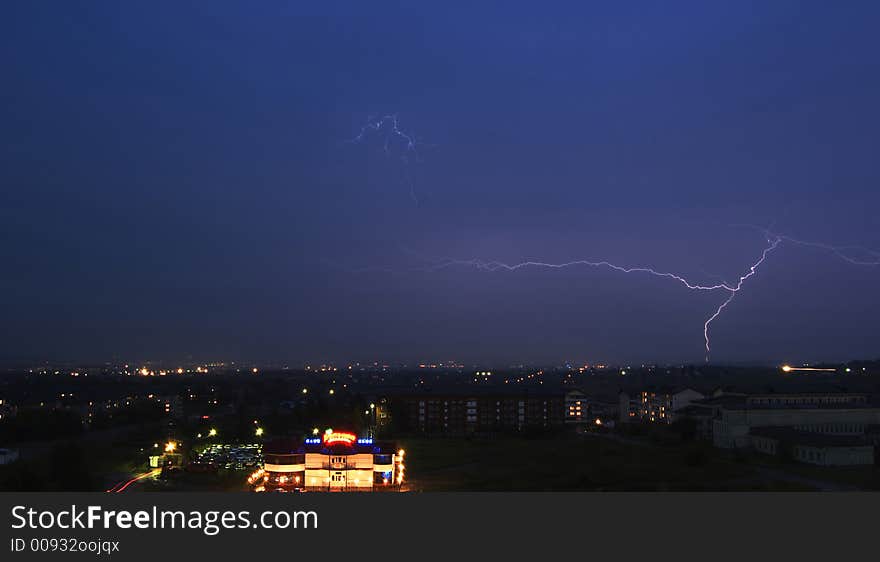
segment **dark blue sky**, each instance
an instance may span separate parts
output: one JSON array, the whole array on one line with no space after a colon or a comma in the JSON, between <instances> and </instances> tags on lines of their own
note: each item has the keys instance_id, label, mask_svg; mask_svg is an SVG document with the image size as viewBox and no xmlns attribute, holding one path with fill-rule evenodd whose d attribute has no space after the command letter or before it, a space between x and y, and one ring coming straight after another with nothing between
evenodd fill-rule
<instances>
[{"instance_id":1,"label":"dark blue sky","mask_svg":"<svg viewBox=\"0 0 880 562\"><path fill-rule=\"evenodd\" d=\"M405 272L436 257L556 261L591 259L676 272L700 282L737 281L766 244L760 233L736 224L757 223L806 240L880 248L877 145L880 126L879 6L873 2L693 2L593 3L417 3L313 2L208 3L22 2L4 7L0 30L3 77L0 93L0 264L1 356L53 358L215 358L307 360L456 358L467 361L701 361L703 323L726 294L694 293L667 279L588 268L487 273L461 266L432 273ZM841 359L878 356L880 266L854 266L821 249L782 243L713 325L713 361ZM420 162L403 163L396 145L386 157L379 136L346 145L371 115L398 113L402 129L423 141ZM378 264L398 272L354 270ZM409 196L411 176L419 204Z\"/></svg>"}]
</instances>

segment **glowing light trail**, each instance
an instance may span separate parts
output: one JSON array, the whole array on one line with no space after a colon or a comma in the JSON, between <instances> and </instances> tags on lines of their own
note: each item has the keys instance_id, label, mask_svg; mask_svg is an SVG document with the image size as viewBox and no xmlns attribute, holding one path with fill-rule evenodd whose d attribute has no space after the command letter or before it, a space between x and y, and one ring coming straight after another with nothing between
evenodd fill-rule
<instances>
[{"instance_id":1,"label":"glowing light trail","mask_svg":"<svg viewBox=\"0 0 880 562\"><path fill-rule=\"evenodd\" d=\"M148 472L143 473L136 476L127 481L123 481L118 483L106 491L108 493L122 493L130 486L136 482L148 477L158 475L161 471L161 469L155 469Z\"/></svg>"},{"instance_id":2,"label":"glowing light trail","mask_svg":"<svg viewBox=\"0 0 880 562\"><path fill-rule=\"evenodd\" d=\"M835 372L838 370L834 368L823 368L801 367L793 367L789 365L783 365L781 368L782 371L787 373L790 372L798 372L802 371L811 372Z\"/></svg>"}]
</instances>

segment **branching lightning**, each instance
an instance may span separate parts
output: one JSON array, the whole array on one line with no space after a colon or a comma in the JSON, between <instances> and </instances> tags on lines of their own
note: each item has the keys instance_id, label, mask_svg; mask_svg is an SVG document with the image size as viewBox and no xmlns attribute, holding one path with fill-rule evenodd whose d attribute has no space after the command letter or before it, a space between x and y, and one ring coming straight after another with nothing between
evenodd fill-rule
<instances>
[{"instance_id":1,"label":"branching lightning","mask_svg":"<svg viewBox=\"0 0 880 562\"><path fill-rule=\"evenodd\" d=\"M577 260L559 263L551 263L540 261L526 261L514 264L476 259L444 259L425 260L429 264L409 270L431 272L455 266L469 266L485 272L507 271L511 272L526 268L560 269L578 266L610 269L625 274L640 273L671 280L680 284L692 291L720 291L726 293L726 297L704 321L703 333L706 361L710 359L711 350L710 329L713 322L720 317L749 279L756 275L758 269L767 259L769 254L785 243L824 250L851 264L861 266L880 266L880 252L860 246L835 246L830 244L803 240L754 225L740 225L759 230L766 238L766 245L758 258L734 284L714 275L706 274L719 280L713 284L705 284L692 281L682 275L645 266L630 267L606 261ZM420 145L413 135L401 130L397 114L387 114L378 119L370 117L355 137L348 140L348 144L359 144L374 136L381 138L385 155L398 154L404 163L406 178L413 201L419 204L410 167L410 163L422 161L418 149ZM382 271L393 274L395 269L371 267L357 271Z\"/></svg>"},{"instance_id":2,"label":"branching lightning","mask_svg":"<svg viewBox=\"0 0 880 562\"><path fill-rule=\"evenodd\" d=\"M420 162L421 158L418 149L420 145L414 135L403 131L400 127L397 114L388 114L377 119L373 117L368 118L367 123L362 127L357 135L345 142L349 144L359 144L366 141L368 137L377 136L382 140L384 153L388 156L398 153L404 165L406 180L409 187L410 195L417 206L419 202L415 188L415 183L410 167L412 162Z\"/></svg>"},{"instance_id":3,"label":"branching lightning","mask_svg":"<svg viewBox=\"0 0 880 562\"><path fill-rule=\"evenodd\" d=\"M776 236L782 241L797 245L816 248L828 251L850 264L862 266L880 266L880 252L875 251L864 247L855 245L843 246L836 246L819 242L806 241L785 235L777 234L764 230L771 236ZM858 256L854 256L851 252L858 252Z\"/></svg>"},{"instance_id":4,"label":"branching lightning","mask_svg":"<svg viewBox=\"0 0 880 562\"><path fill-rule=\"evenodd\" d=\"M748 272L740 277L734 288L726 287L730 293L725 301L721 303L713 314L708 318L704 324L704 336L706 355L706 361L709 361L711 351L709 331L710 325L734 299L736 295L741 289L746 280L755 275L757 269L766 259L769 253L778 247L782 239L778 236L772 237L768 235L768 245L764 250L759 260L750 267Z\"/></svg>"},{"instance_id":5,"label":"branching lightning","mask_svg":"<svg viewBox=\"0 0 880 562\"><path fill-rule=\"evenodd\" d=\"M551 263L536 261L527 261L514 264L508 264L497 261L485 261L476 259L468 260L447 260L435 265L423 268L430 271L446 268L457 265L471 266L483 271L515 271L520 269L533 267L538 268L560 269L575 266L584 266L602 268L606 268L623 273L642 273L675 281L692 291L724 291L728 293L727 297L705 321L703 333L705 342L706 361L708 361L711 350L709 329L712 322L719 317L725 308L729 305L748 279L755 275L758 268L766 259L769 253L781 243L781 237L768 235L767 241L768 245L763 251L759 259L749 267L748 271L740 277L736 285L723 282L707 285L693 282L681 275L644 266L634 267L621 266L604 260L598 261L578 260L560 263Z\"/></svg>"},{"instance_id":6,"label":"branching lightning","mask_svg":"<svg viewBox=\"0 0 880 562\"><path fill-rule=\"evenodd\" d=\"M705 284L692 281L682 275L645 266L625 266L606 261L577 260L557 263L530 260L512 264L499 261L489 261L478 259L442 259L424 258L410 250L406 250L428 264L409 269L409 271L432 272L458 266L472 267L485 272L511 272L528 268L561 269L579 266L608 269L627 274L640 273L673 281L692 291L702 291L707 292L718 291L726 293L726 297L704 321L703 332L706 361L710 360L711 349L710 330L712 323L722 315L726 308L730 305L749 279L755 276L770 254L784 243L812 247L828 251L851 264L865 266L880 266L880 253L860 246L835 246L824 243L806 241L752 225L746 225L762 232L765 237L766 245L759 256L738 279L734 284L721 279L715 284ZM394 274L394 269L369 267L357 271L382 271ZM857 251L860 255L854 256L852 251Z\"/></svg>"}]
</instances>

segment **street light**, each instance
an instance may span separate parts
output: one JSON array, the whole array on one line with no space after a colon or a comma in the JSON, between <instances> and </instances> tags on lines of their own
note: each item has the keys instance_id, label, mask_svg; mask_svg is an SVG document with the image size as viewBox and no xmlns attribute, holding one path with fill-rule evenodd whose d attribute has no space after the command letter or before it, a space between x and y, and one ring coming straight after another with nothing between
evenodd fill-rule
<instances>
[{"instance_id":1,"label":"street light","mask_svg":"<svg viewBox=\"0 0 880 562\"><path fill-rule=\"evenodd\" d=\"M208 433L209 437L213 437L217 436L218 431L214 428L211 428Z\"/></svg>"},{"instance_id":2,"label":"street light","mask_svg":"<svg viewBox=\"0 0 880 562\"><path fill-rule=\"evenodd\" d=\"M263 428L259 427L258 427L255 432L256 436L258 437L262 436L264 432Z\"/></svg>"}]
</instances>

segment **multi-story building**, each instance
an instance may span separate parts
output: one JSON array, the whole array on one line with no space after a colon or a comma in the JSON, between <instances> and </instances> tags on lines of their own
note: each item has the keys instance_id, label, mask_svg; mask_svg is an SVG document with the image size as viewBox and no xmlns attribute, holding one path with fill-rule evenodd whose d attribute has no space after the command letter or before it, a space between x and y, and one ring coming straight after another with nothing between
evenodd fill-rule
<instances>
[{"instance_id":1,"label":"multi-story building","mask_svg":"<svg viewBox=\"0 0 880 562\"><path fill-rule=\"evenodd\" d=\"M763 427L750 430L751 447L757 452L775 456L786 456L803 463L827 466L871 465L875 463L874 445L867 435L835 434L823 434L799 430L788 427Z\"/></svg>"},{"instance_id":2,"label":"multi-story building","mask_svg":"<svg viewBox=\"0 0 880 562\"><path fill-rule=\"evenodd\" d=\"M631 422L672 423L676 418L676 414L688 406L693 402L704 398L703 394L690 388L662 390L643 390L635 399L625 392L621 392L619 396L620 422Z\"/></svg>"},{"instance_id":3,"label":"multi-story building","mask_svg":"<svg viewBox=\"0 0 880 562\"><path fill-rule=\"evenodd\" d=\"M591 408L586 399L585 395L579 391L571 391L565 394L564 422L567 424L580 424L589 423L592 418Z\"/></svg>"},{"instance_id":4,"label":"multi-story building","mask_svg":"<svg viewBox=\"0 0 880 562\"><path fill-rule=\"evenodd\" d=\"M753 430L760 428L786 428L807 433L837 436L854 436L865 435L871 426L880 425L880 409L872 405L865 394L831 393L800 393L796 394L765 394L734 397L728 400L719 408L712 421L712 438L715 446L722 448L747 448L753 445Z\"/></svg>"},{"instance_id":5,"label":"multi-story building","mask_svg":"<svg viewBox=\"0 0 880 562\"><path fill-rule=\"evenodd\" d=\"M586 400L582 395L567 397L560 393L529 392L504 394L488 392L470 391L466 393L422 394L396 397L391 400L403 406L399 409L405 417L408 429L421 433L444 435L462 435L560 427L568 421L574 422L587 415L588 410ZM568 406L572 406L572 415L568 415ZM581 416L577 415L579 401Z\"/></svg>"},{"instance_id":6,"label":"multi-story building","mask_svg":"<svg viewBox=\"0 0 880 562\"><path fill-rule=\"evenodd\" d=\"M275 441L265 445L263 450L264 466L249 477L249 482L258 491L277 489L311 491L367 491L400 490L404 480L404 450L396 448L395 444L374 442L372 438L359 437L353 433L328 430L323 436L305 439L301 442L287 439Z\"/></svg>"}]
</instances>

